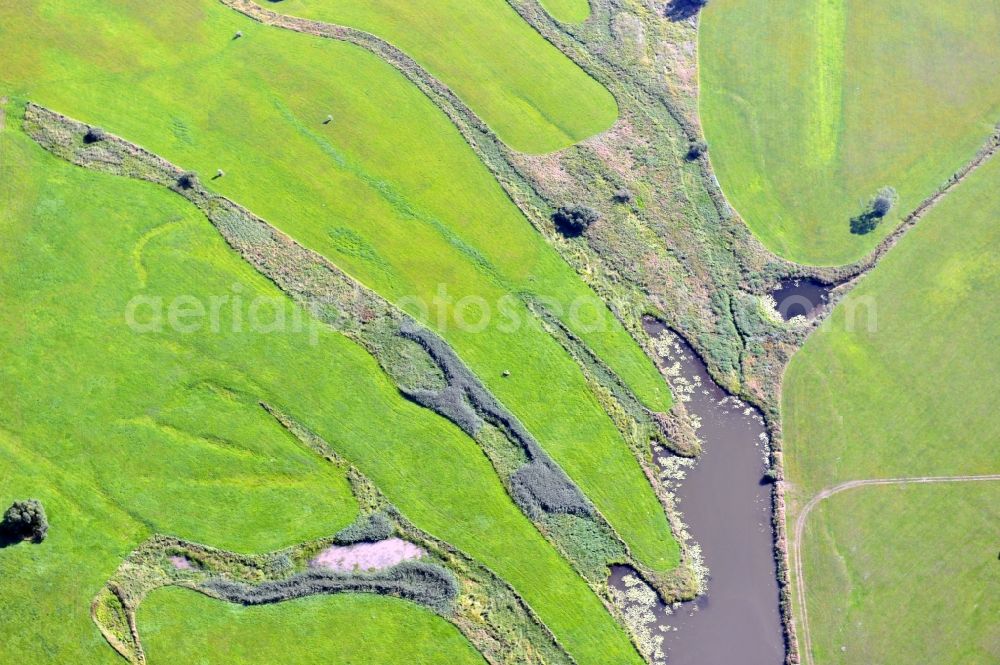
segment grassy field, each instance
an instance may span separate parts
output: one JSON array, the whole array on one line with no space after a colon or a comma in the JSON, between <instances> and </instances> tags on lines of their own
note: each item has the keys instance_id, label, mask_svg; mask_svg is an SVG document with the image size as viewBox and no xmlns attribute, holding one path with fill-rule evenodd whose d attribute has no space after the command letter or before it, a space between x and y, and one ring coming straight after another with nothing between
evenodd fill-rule
<instances>
[{"instance_id":1,"label":"grassy field","mask_svg":"<svg viewBox=\"0 0 1000 665\"><path fill-rule=\"evenodd\" d=\"M552 16L559 21L567 23L579 23L584 21L590 16L590 11L589 0L540 0L540 4Z\"/></svg>"},{"instance_id":2,"label":"grassy field","mask_svg":"<svg viewBox=\"0 0 1000 665\"><path fill-rule=\"evenodd\" d=\"M668 391L656 368L593 294L524 219L443 115L395 70L357 47L265 27L209 0L168 3L117 3L110 12L105 3L46 3L0 15L5 33L0 43L3 89L118 133L187 168L209 175L222 167L227 174L210 185L328 257L358 279L437 329L487 385L528 427L647 564L664 571L677 563L677 550L661 508L625 442L587 388L579 368L512 293L528 293L558 303L567 322L629 383L649 406L661 411L670 404ZM569 317L575 303L584 303L579 322ZM600 318L598 330L589 332L590 314ZM329 112L336 118L329 126L321 123ZM84 20L89 30L73 28Z\"/></svg>"},{"instance_id":3,"label":"grassy field","mask_svg":"<svg viewBox=\"0 0 1000 665\"><path fill-rule=\"evenodd\" d=\"M840 264L860 258L908 212L972 157L1000 118L1000 88L994 83L1000 75L1000 8L991 0L961 0L947 4L928 0L890 0L875 3L858 0L716 0L703 12L700 30L702 117L713 164L727 196L755 233L770 249L789 259L810 264ZM899 193L899 204L875 232L853 236L848 222L882 186L893 186Z\"/></svg>"},{"instance_id":4,"label":"grassy field","mask_svg":"<svg viewBox=\"0 0 1000 665\"><path fill-rule=\"evenodd\" d=\"M554 151L608 129L617 118L617 106L610 93L556 49L522 19L505 0L438 0L428 3L416 3L405 0L288 0L270 8L283 13L354 27L378 35L402 49L453 90L512 148L532 154ZM587 0L548 0L542 5L559 21L580 22L590 14Z\"/></svg>"},{"instance_id":5,"label":"grassy field","mask_svg":"<svg viewBox=\"0 0 1000 665\"><path fill-rule=\"evenodd\" d=\"M349 594L301 599L284 605L247 608L218 602L199 594L177 588L154 592L139 611L139 631L144 636L149 663L230 664L311 664L320 662L341 665L385 664L430 665L444 662L465 665L485 662L456 628L426 610L396 599L371 595ZM296 644L295 650L288 650L288 644Z\"/></svg>"},{"instance_id":6,"label":"grassy field","mask_svg":"<svg viewBox=\"0 0 1000 665\"><path fill-rule=\"evenodd\" d=\"M337 334L318 330L312 345L308 333L265 334L237 328L231 308L221 307L218 330L138 334L126 325L125 313L132 296L189 296L211 304L211 297L241 295L240 321L249 322L251 298L264 295L286 305L290 322L295 308L229 250L207 221L182 199L152 185L90 173L52 158L19 133L11 116L0 138L0 197L13 203L0 213L0 282L6 286L0 305L0 400L0 504L31 496L43 500L53 528L41 546L22 544L0 550L0 633L0 659L21 662L115 662L115 657L89 620L89 602L132 547L156 530L242 551L258 551L333 532L353 519L355 509L344 480L260 414L255 401L264 399L318 432L381 486L390 500L419 526L476 556L517 588L580 663L637 662L630 643L596 597L515 507L476 444L445 420L401 398L366 351Z\"/></svg>"},{"instance_id":7,"label":"grassy field","mask_svg":"<svg viewBox=\"0 0 1000 665\"><path fill-rule=\"evenodd\" d=\"M992 400L1000 386L1000 359L992 350L1000 340L1000 312L991 304L1000 285L1000 267L993 250L1000 242L1000 203L994 194L1000 183L1000 160L993 159L961 185L924 218L834 312L826 330L818 331L793 358L784 381L784 407L788 471L805 497L824 487L850 479L901 476L994 473L1000 470L993 444L1000 436L1000 421ZM852 309L857 313L853 326L850 322Z\"/></svg>"},{"instance_id":8,"label":"grassy field","mask_svg":"<svg viewBox=\"0 0 1000 665\"><path fill-rule=\"evenodd\" d=\"M351 522L357 510L345 477L304 449L256 405L254 397L279 396L260 384L263 373L296 363L305 370L297 345L308 342L307 333L272 339L246 332L241 334L137 335L124 322L130 297L147 292L158 296L227 294L237 282L247 297L274 292L223 250L196 213L178 197L144 197L152 189L90 176L43 158L26 137L4 137L3 161L4 201L0 274L5 296L0 303L4 407L0 419L13 447L54 466L57 478L100 486L102 497L149 528L245 552L270 549L333 532ZM359 369L368 361L344 339L338 346L351 352ZM364 427L364 417L352 417L353 427Z\"/></svg>"},{"instance_id":9,"label":"grassy field","mask_svg":"<svg viewBox=\"0 0 1000 665\"><path fill-rule=\"evenodd\" d=\"M997 525L1000 521L1000 482L867 488L846 491L827 500L810 516L805 564L815 664L862 665L923 662L944 665L974 665L1000 661L1000 565L997 560Z\"/></svg>"},{"instance_id":10,"label":"grassy field","mask_svg":"<svg viewBox=\"0 0 1000 665\"><path fill-rule=\"evenodd\" d=\"M993 250L1000 242L1000 203L994 194L1000 182L1000 160L993 159L952 192L913 229L835 310L826 330L817 331L790 363L784 385L785 460L792 501L788 519L792 525L802 504L822 488L848 480L908 476L1000 473L996 449L1000 426L994 398L1000 386L1000 359L994 351L1000 339L1000 314L992 304L1000 284L1000 267ZM928 662L957 663L985 662L1000 656L1000 640L994 619L997 582L996 523L997 488L970 484L915 489L865 488L829 498L809 518L803 551L816 663ZM939 633L944 638L930 647L928 640ZM889 654L910 653L913 659Z\"/></svg>"}]
</instances>

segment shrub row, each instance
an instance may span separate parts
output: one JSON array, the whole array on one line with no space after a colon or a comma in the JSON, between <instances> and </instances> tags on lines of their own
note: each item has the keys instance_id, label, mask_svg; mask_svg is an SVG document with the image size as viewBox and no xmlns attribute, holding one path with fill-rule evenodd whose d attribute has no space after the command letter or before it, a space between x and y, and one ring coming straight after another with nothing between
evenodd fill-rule
<instances>
[{"instance_id":1,"label":"shrub row","mask_svg":"<svg viewBox=\"0 0 1000 665\"><path fill-rule=\"evenodd\" d=\"M593 508L579 489L549 457L521 423L488 392L448 345L435 335L424 329L413 326L402 326L401 334L421 344L442 369L449 387L437 393L418 391L407 394L410 398L450 419L470 435L474 437L484 421L497 428L513 443L522 449L529 462L519 468L510 478L512 498L525 513L534 519L546 513L563 514L594 515Z\"/></svg>"},{"instance_id":2,"label":"shrub row","mask_svg":"<svg viewBox=\"0 0 1000 665\"><path fill-rule=\"evenodd\" d=\"M334 539L337 544L346 545L362 542L376 542L384 540L392 536L394 530L391 520L382 512L377 512L366 515L359 516L358 520L335 534Z\"/></svg>"},{"instance_id":3,"label":"shrub row","mask_svg":"<svg viewBox=\"0 0 1000 665\"><path fill-rule=\"evenodd\" d=\"M270 581L254 585L218 578L201 583L199 589L230 602L246 605L271 604L312 595L350 592L371 593L394 596L424 605L440 613L447 614L451 612L459 591L458 581L451 572L439 566L411 560L381 571L349 573L316 569L307 571L283 580Z\"/></svg>"}]
</instances>

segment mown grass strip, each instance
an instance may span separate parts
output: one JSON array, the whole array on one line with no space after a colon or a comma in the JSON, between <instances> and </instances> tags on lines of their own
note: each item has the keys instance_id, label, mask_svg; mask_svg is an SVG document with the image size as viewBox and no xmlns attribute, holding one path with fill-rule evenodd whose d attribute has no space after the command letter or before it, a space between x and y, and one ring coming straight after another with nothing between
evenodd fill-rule
<instances>
[{"instance_id":1,"label":"mown grass strip","mask_svg":"<svg viewBox=\"0 0 1000 665\"><path fill-rule=\"evenodd\" d=\"M561 22L573 24L583 22L589 17L591 12L589 0L540 0L540 4L552 17Z\"/></svg>"},{"instance_id":2,"label":"mown grass strip","mask_svg":"<svg viewBox=\"0 0 1000 665\"><path fill-rule=\"evenodd\" d=\"M992 0L963 0L945 5L929 0L891 0L874 4L860 0L713 0L702 14L699 42L702 116L714 166L728 197L755 234L772 250L788 259L814 265L834 265L858 260L891 231L895 224L972 156L1000 117L1000 93L994 81L1000 76L1000 47L994 36L1000 28L1000 11ZM849 222L884 185L896 188L900 203L876 231L863 235L851 234Z\"/></svg>"},{"instance_id":3,"label":"mown grass strip","mask_svg":"<svg viewBox=\"0 0 1000 665\"><path fill-rule=\"evenodd\" d=\"M188 0L154 7L122 3L113 14L91 7L53 2L46 11L3 16L7 28L33 51L31 59L10 53L12 85L41 102L130 138L163 156L208 175L226 170L212 187L260 214L309 248L326 255L360 281L438 331L486 385L523 422L647 565L665 571L677 564L667 520L630 450L588 388L579 368L512 292L526 291L559 302L567 316L576 301L600 318L599 330L583 337L653 409L662 411L670 396L652 363L599 300L522 217L445 117L399 73L356 47L261 26L216 3ZM437 220L503 273L502 283L490 278L430 220ZM485 301L493 314L485 328L460 326L459 319L478 321L478 304ZM348 229L369 251L345 250L339 229ZM70 30L84 15L97 16L88 32ZM100 45L120 32L129 35L109 49ZM505 328L507 303L518 325ZM344 168L330 157L331 145L344 159ZM40 26L52 39L30 39ZM323 140L300 131L311 125Z\"/></svg>"},{"instance_id":4,"label":"mown grass strip","mask_svg":"<svg viewBox=\"0 0 1000 665\"><path fill-rule=\"evenodd\" d=\"M287 0L271 8L286 14L354 27L377 35L399 47L454 90L515 150L530 153L544 153L562 148L610 128L617 116L617 106L611 94L525 23L506 0L437 0L432 3L415 3L404 0ZM589 16L588 0L547 0L544 6L560 21L580 22Z\"/></svg>"},{"instance_id":5,"label":"mown grass strip","mask_svg":"<svg viewBox=\"0 0 1000 665\"><path fill-rule=\"evenodd\" d=\"M284 605L247 608L222 603L182 589L167 589L153 593L138 614L140 629L147 637L149 662L200 662L208 653L225 654L218 662L267 665L278 662L294 665L308 665L321 660L333 660L348 653L357 662L390 665L433 665L445 659L456 665L473 665L485 662L456 630L430 613L395 599L366 595L345 595L297 600Z\"/></svg>"},{"instance_id":6,"label":"mown grass strip","mask_svg":"<svg viewBox=\"0 0 1000 665\"><path fill-rule=\"evenodd\" d=\"M196 448L178 453L177 445L155 430L138 439L115 423L171 407L171 424L233 439L232 427L244 427L243 398L264 399L304 421L352 459L422 528L450 541L492 567L519 590L580 662L603 662L608 656L632 663L637 657L626 637L583 582L515 508L476 445L448 423L401 398L366 352L337 334L319 329L314 348L307 333L258 335L245 328L234 333L234 310L224 306L217 334L208 329L183 335L132 333L121 317L133 295L210 297L242 295L241 321L249 321L247 309L254 296L282 299L276 289L239 260L202 220L146 246L147 288L142 291L133 266L131 247L150 229L184 212L186 203L164 191L58 164L8 127L2 145L7 154L3 185L20 207L5 210L2 283L18 284L17 298L2 302L3 349L20 349L17 358L5 356L4 411L0 425L23 442L2 463L9 491L47 501L53 529L45 549L13 548L0 552L5 579L14 580L0 590L18 636L0 647L25 662L50 662L52 652L72 662L101 662L87 613L96 577L108 578L124 554L155 529L247 551L259 550L267 537L287 544L293 523L305 534L326 533L353 518L352 504L323 498L335 484L321 472L322 492L305 485L291 494L265 486L255 495L262 473L240 494L230 483L198 494L184 479L239 467L230 460L214 461ZM280 433L249 440L279 459L296 459ZM79 480L79 486L66 486L59 475L46 474L45 460L56 460ZM38 605L54 610L45 616L71 618L59 626L31 619ZM274 516L283 523L276 533L260 531L257 524ZM234 400L234 408L203 422L221 400ZM108 496L108 506L89 507L90 497ZM212 408L190 410L206 394ZM57 395L60 409L39 409ZM68 577L50 573L57 561ZM46 647L36 641L40 633L50 635ZM38 375L54 377L52 383L38 384ZM115 525L111 536L100 524Z\"/></svg>"}]
</instances>

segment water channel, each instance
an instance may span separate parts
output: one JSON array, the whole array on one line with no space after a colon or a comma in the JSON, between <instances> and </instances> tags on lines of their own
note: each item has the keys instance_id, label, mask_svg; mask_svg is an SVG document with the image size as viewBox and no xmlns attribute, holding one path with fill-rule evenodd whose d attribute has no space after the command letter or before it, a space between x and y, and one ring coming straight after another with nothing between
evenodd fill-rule
<instances>
[{"instance_id":1,"label":"water channel","mask_svg":"<svg viewBox=\"0 0 1000 665\"><path fill-rule=\"evenodd\" d=\"M651 635L662 635L662 650L669 665L781 665L785 655L772 539L770 485L764 474L766 470L767 438L764 420L757 410L725 392L710 378L704 364L689 346L660 323L649 319L644 327L656 339L669 340L668 353L661 361L663 367L673 367L671 382L678 398L685 400L688 411L700 420L699 436L703 443L702 456L685 470L684 478L673 483L678 505L693 540L700 546L704 564L708 567L707 594L671 609L658 602L652 610ZM612 571L611 584L622 591L628 586L630 569L618 566Z\"/></svg>"}]
</instances>

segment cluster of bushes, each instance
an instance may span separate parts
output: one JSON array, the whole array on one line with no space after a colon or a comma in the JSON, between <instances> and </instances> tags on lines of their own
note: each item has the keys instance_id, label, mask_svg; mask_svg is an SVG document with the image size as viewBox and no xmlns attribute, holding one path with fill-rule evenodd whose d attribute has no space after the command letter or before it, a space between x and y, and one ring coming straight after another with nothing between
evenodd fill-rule
<instances>
[{"instance_id":1,"label":"cluster of bushes","mask_svg":"<svg viewBox=\"0 0 1000 665\"><path fill-rule=\"evenodd\" d=\"M535 519L545 514L564 514L593 515L592 506L567 476L548 456L518 420L511 414L486 390L446 343L428 330L411 326L403 326L400 333L421 345L440 367L448 383L448 387L440 391L415 391L404 393L409 398L449 419L474 438L485 421L497 429L511 442L524 451L528 461L510 476L512 499L530 518Z\"/></svg>"},{"instance_id":2,"label":"cluster of bushes","mask_svg":"<svg viewBox=\"0 0 1000 665\"><path fill-rule=\"evenodd\" d=\"M612 198L613 202L620 204L628 203L632 201L633 195L629 189L625 188L620 188L614 192Z\"/></svg>"},{"instance_id":3,"label":"cluster of bushes","mask_svg":"<svg viewBox=\"0 0 1000 665\"><path fill-rule=\"evenodd\" d=\"M706 153L708 152L708 143L703 140L694 140L689 142L686 158L690 161L696 160Z\"/></svg>"},{"instance_id":4,"label":"cluster of bushes","mask_svg":"<svg viewBox=\"0 0 1000 665\"><path fill-rule=\"evenodd\" d=\"M404 393L409 398L451 420L473 438L485 420L499 428L526 451L530 458L541 454L541 450L524 428L483 386L446 343L430 331L411 325L403 325L400 330L401 335L421 345L441 370L448 387L439 391L411 391Z\"/></svg>"},{"instance_id":5,"label":"cluster of bushes","mask_svg":"<svg viewBox=\"0 0 1000 665\"><path fill-rule=\"evenodd\" d=\"M560 206L551 217L558 231L567 237L576 237L581 235L594 223L600 219L600 214L595 210L587 206L576 204L569 206Z\"/></svg>"},{"instance_id":6,"label":"cluster of bushes","mask_svg":"<svg viewBox=\"0 0 1000 665\"><path fill-rule=\"evenodd\" d=\"M665 16L671 20L676 21L687 19L693 17L699 12L708 4L708 0L671 0L666 4Z\"/></svg>"},{"instance_id":7,"label":"cluster of bushes","mask_svg":"<svg viewBox=\"0 0 1000 665\"><path fill-rule=\"evenodd\" d=\"M874 230L885 216L890 212L897 198L895 190L890 187L883 187L870 202L864 212L850 220L851 233L858 235L864 235Z\"/></svg>"},{"instance_id":8,"label":"cluster of bushes","mask_svg":"<svg viewBox=\"0 0 1000 665\"><path fill-rule=\"evenodd\" d=\"M37 543L43 541L47 535L49 524L42 504L37 499L29 499L20 501L16 501L6 510L0 523L0 533L5 539L16 540L32 540Z\"/></svg>"},{"instance_id":9,"label":"cluster of bushes","mask_svg":"<svg viewBox=\"0 0 1000 665\"><path fill-rule=\"evenodd\" d=\"M586 579L595 583L604 583L607 578L607 569L609 562L622 562L628 560L628 555L623 544L611 530L609 526L592 519L570 514L547 515L542 522L544 531L564 549L570 560L574 562Z\"/></svg>"},{"instance_id":10,"label":"cluster of bushes","mask_svg":"<svg viewBox=\"0 0 1000 665\"><path fill-rule=\"evenodd\" d=\"M464 390L457 386L452 385L437 391L423 389L417 390L409 390L401 388L403 395L412 401L435 412L453 422L464 432L470 436L474 436L481 426L483 422L469 403Z\"/></svg>"},{"instance_id":11,"label":"cluster of bushes","mask_svg":"<svg viewBox=\"0 0 1000 665\"><path fill-rule=\"evenodd\" d=\"M104 140L108 134L100 127L90 127L83 136L83 140L85 144L93 144Z\"/></svg>"},{"instance_id":12,"label":"cluster of bushes","mask_svg":"<svg viewBox=\"0 0 1000 665\"><path fill-rule=\"evenodd\" d=\"M360 516L357 521L338 532L334 537L335 542L340 545L348 545L361 542L376 542L384 540L392 536L394 530L391 520L382 512L376 512L365 516Z\"/></svg>"},{"instance_id":13,"label":"cluster of bushes","mask_svg":"<svg viewBox=\"0 0 1000 665\"><path fill-rule=\"evenodd\" d=\"M201 589L226 601L245 605L271 604L312 595L350 592L389 595L419 603L442 613L449 613L459 592L458 582L451 572L439 566L417 561L407 561L382 571L349 573L327 570L313 569L282 580L270 581L254 585L218 578L203 582Z\"/></svg>"},{"instance_id":14,"label":"cluster of bushes","mask_svg":"<svg viewBox=\"0 0 1000 665\"><path fill-rule=\"evenodd\" d=\"M197 188L199 184L197 173L193 171L186 171L177 179L177 185L184 190L189 190Z\"/></svg>"}]
</instances>

